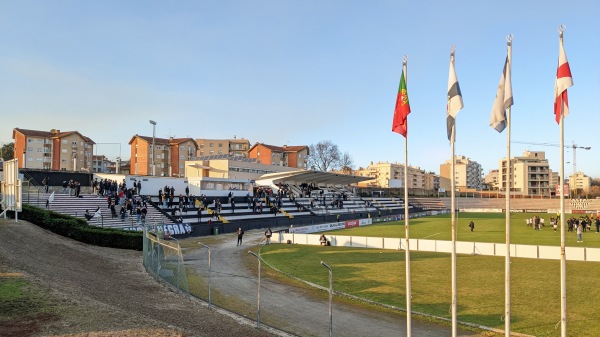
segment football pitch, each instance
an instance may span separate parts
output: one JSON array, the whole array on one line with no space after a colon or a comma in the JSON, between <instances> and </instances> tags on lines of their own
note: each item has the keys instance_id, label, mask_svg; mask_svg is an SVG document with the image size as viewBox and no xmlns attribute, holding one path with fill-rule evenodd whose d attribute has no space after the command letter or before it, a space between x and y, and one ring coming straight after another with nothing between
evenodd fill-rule
<instances>
[{"instance_id":1,"label":"football pitch","mask_svg":"<svg viewBox=\"0 0 600 337\"><path fill-rule=\"evenodd\" d=\"M405 309L405 252L376 249L295 245L269 245L262 248L261 255L266 262L284 272L304 280L328 287L328 274L326 269L320 266L320 260L328 263L333 268L334 290ZM511 331L538 336L560 336L560 305L560 262L556 260L547 260L511 258ZM459 321L477 324L500 329L504 329L504 257L495 257L472 255L457 255L457 301ZM411 270L412 310L440 317L450 318L451 289L451 254L420 252L411 252ZM569 336L600 336L600 320L596 318L597 305L600 301L600 264L593 262L567 261L567 303ZM457 213L457 240L505 243L505 221L503 213ZM555 232L550 226L550 214L535 214L544 217L546 226L537 232L524 221L534 214L512 213L511 218L511 244L544 245L560 246L560 229ZM451 240L450 215L410 219L410 238ZM404 222L402 221L328 232L328 234L385 237L404 237ZM583 243L577 243L574 231L567 233L567 246L600 247L600 236L592 224L592 231L583 234ZM473 233L467 225L471 220L476 223Z\"/></svg>"}]
</instances>

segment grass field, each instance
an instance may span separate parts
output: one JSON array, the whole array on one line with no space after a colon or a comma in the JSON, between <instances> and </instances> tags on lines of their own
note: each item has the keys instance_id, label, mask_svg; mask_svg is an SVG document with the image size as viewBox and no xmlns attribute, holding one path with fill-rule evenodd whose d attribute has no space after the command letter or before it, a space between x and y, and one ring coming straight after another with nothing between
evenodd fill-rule
<instances>
[{"instance_id":1,"label":"grass field","mask_svg":"<svg viewBox=\"0 0 600 337\"><path fill-rule=\"evenodd\" d=\"M333 267L334 281L334 290L402 308L405 308L405 265L404 252L369 249L292 245L270 245L262 247L261 254L266 262L283 271L299 278L325 286L329 285L327 269L319 265L321 260ZM559 261L524 259L513 258L511 262L511 330L537 336L560 336L560 330L556 325L560 319L560 272ZM504 257L459 255L457 259L457 282L458 320L503 329L504 297ZM412 310L449 318L451 295L451 263L450 254L417 252L411 252ZM596 317L600 294L600 264L589 262L567 262L568 326L570 336L600 336L600 320ZM457 228L459 241L504 242L504 214L488 214L460 213ZM522 244L560 245L560 234L548 228L550 218L546 218L547 227L538 232L527 226L524 219L532 215L515 213L511 218L511 242ZM444 240L450 240L450 228L449 215L410 220L411 237ZM334 232L341 235L404 237L404 222L397 222L350 229ZM573 246L600 247L600 234L596 234L593 226L594 232L584 234L584 243L577 244L574 233L568 233L567 244ZM476 223L475 231L471 233L467 223L472 220Z\"/></svg>"}]
</instances>

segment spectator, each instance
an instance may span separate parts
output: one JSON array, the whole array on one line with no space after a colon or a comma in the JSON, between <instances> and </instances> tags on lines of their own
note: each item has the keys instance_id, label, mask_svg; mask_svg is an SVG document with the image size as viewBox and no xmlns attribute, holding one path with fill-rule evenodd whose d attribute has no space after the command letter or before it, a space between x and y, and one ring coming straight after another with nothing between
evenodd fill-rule
<instances>
[{"instance_id":1,"label":"spectator","mask_svg":"<svg viewBox=\"0 0 600 337\"><path fill-rule=\"evenodd\" d=\"M272 231L271 231L270 227L267 227L267 230L265 231L266 243L267 245L270 244L270 240L272 235Z\"/></svg>"},{"instance_id":2,"label":"spectator","mask_svg":"<svg viewBox=\"0 0 600 337\"><path fill-rule=\"evenodd\" d=\"M470 227L470 231L474 231L474 227L475 227L474 221L471 220L468 226Z\"/></svg>"},{"instance_id":3,"label":"spectator","mask_svg":"<svg viewBox=\"0 0 600 337\"><path fill-rule=\"evenodd\" d=\"M323 233L320 237L319 242L320 240L320 245L322 246L326 246L327 244L327 240L324 234Z\"/></svg>"},{"instance_id":4,"label":"spectator","mask_svg":"<svg viewBox=\"0 0 600 337\"><path fill-rule=\"evenodd\" d=\"M244 233L244 232L240 226L237 231L237 245L235 246L239 246L242 245L242 240Z\"/></svg>"}]
</instances>

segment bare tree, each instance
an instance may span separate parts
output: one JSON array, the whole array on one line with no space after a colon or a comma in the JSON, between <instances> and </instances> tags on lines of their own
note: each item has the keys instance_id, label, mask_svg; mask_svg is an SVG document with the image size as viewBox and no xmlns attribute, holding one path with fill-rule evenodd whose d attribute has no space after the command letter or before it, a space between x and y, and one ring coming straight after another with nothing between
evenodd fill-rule
<instances>
[{"instance_id":1,"label":"bare tree","mask_svg":"<svg viewBox=\"0 0 600 337\"><path fill-rule=\"evenodd\" d=\"M352 174L354 165L353 160L349 152L344 152L341 156L339 161L339 165L341 170L344 174Z\"/></svg>"},{"instance_id":2,"label":"bare tree","mask_svg":"<svg viewBox=\"0 0 600 337\"><path fill-rule=\"evenodd\" d=\"M337 145L328 140L324 140L316 144L311 144L309 148L310 150L310 154L308 164L312 169L326 172L334 169L338 166L341 155Z\"/></svg>"}]
</instances>

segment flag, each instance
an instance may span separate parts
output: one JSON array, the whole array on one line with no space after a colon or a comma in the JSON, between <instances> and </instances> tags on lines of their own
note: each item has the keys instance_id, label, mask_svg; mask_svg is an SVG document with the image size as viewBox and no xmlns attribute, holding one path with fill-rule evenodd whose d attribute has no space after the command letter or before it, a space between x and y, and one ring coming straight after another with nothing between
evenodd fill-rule
<instances>
[{"instance_id":1,"label":"flag","mask_svg":"<svg viewBox=\"0 0 600 337\"><path fill-rule=\"evenodd\" d=\"M558 66L555 87L555 92L554 111L556 122L560 123L561 117L566 117L569 113L568 103L567 88L573 85L573 81L569 65L563 46L562 35L560 41Z\"/></svg>"},{"instance_id":2,"label":"flag","mask_svg":"<svg viewBox=\"0 0 600 337\"><path fill-rule=\"evenodd\" d=\"M49 203L52 203L54 201L55 197L55 192L53 191L49 197L48 200Z\"/></svg>"},{"instance_id":3,"label":"flag","mask_svg":"<svg viewBox=\"0 0 600 337\"><path fill-rule=\"evenodd\" d=\"M401 77L397 97L393 120L392 131L403 135L406 139L407 135L407 115L411 112L407 93L405 77L404 76L404 70L402 70Z\"/></svg>"},{"instance_id":4,"label":"flag","mask_svg":"<svg viewBox=\"0 0 600 337\"><path fill-rule=\"evenodd\" d=\"M490 126L500 133L506 128L506 109L513 105L512 87L511 80L511 59L507 56L501 78L498 87L495 101L492 110L490 121Z\"/></svg>"},{"instance_id":5,"label":"flag","mask_svg":"<svg viewBox=\"0 0 600 337\"><path fill-rule=\"evenodd\" d=\"M452 55L450 65L448 85L447 108L447 130L448 138L451 142L455 142L452 136L455 125L455 119L457 114L459 110L463 108L463 103L460 89L458 81L456 75L454 65L454 55Z\"/></svg>"}]
</instances>

